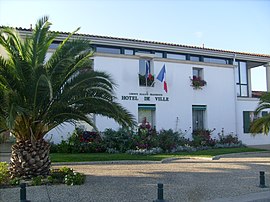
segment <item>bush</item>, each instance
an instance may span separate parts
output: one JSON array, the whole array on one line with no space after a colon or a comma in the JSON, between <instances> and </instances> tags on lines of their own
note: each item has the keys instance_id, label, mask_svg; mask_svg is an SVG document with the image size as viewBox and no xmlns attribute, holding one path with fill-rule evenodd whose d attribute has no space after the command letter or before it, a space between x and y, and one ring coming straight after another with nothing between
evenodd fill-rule
<instances>
[{"instance_id":1,"label":"bush","mask_svg":"<svg viewBox=\"0 0 270 202\"><path fill-rule=\"evenodd\" d=\"M214 146L216 144L216 140L212 139L211 136L212 131L210 130L198 129L200 130L194 130L192 134L193 140L193 144L195 147L208 146Z\"/></svg>"},{"instance_id":2,"label":"bush","mask_svg":"<svg viewBox=\"0 0 270 202\"><path fill-rule=\"evenodd\" d=\"M62 140L60 144L58 145L51 144L51 151L55 152L64 153L88 153L93 152L91 153L100 152L104 152L105 148L100 135L96 132L93 132L85 131L81 128L76 128L70 137L66 140Z\"/></svg>"},{"instance_id":3,"label":"bush","mask_svg":"<svg viewBox=\"0 0 270 202\"><path fill-rule=\"evenodd\" d=\"M218 134L219 138L218 143L221 144L238 144L242 142L238 139L237 135L234 135L233 133L226 135L225 136L222 132L222 134Z\"/></svg>"},{"instance_id":4,"label":"bush","mask_svg":"<svg viewBox=\"0 0 270 202\"><path fill-rule=\"evenodd\" d=\"M79 173L73 172L71 173L66 175L64 180L65 184L70 185L80 185L84 183L85 181L85 175Z\"/></svg>"},{"instance_id":5,"label":"bush","mask_svg":"<svg viewBox=\"0 0 270 202\"><path fill-rule=\"evenodd\" d=\"M107 152L111 153L124 152L126 151L134 148L134 136L133 131L127 129L121 128L117 131L116 131L112 129L106 129L103 134L104 136L103 140L105 145L107 149Z\"/></svg>"},{"instance_id":6,"label":"bush","mask_svg":"<svg viewBox=\"0 0 270 202\"><path fill-rule=\"evenodd\" d=\"M141 124L138 129L138 131L137 135L134 136L135 144L136 148L139 149L144 149L148 150L152 148L158 147L158 139L156 129L151 126L146 120L146 117L143 122Z\"/></svg>"},{"instance_id":7,"label":"bush","mask_svg":"<svg viewBox=\"0 0 270 202\"><path fill-rule=\"evenodd\" d=\"M8 168L8 163L4 162L0 162L0 185L3 185L8 184L10 177L9 171Z\"/></svg>"},{"instance_id":8,"label":"bush","mask_svg":"<svg viewBox=\"0 0 270 202\"><path fill-rule=\"evenodd\" d=\"M158 139L159 147L165 151L169 152L176 148L180 143L181 134L179 132L175 132L171 129L167 130L161 130L158 135Z\"/></svg>"},{"instance_id":9,"label":"bush","mask_svg":"<svg viewBox=\"0 0 270 202\"><path fill-rule=\"evenodd\" d=\"M73 169L66 167L62 167L58 169L55 169L51 170L51 175L47 177L48 182L53 183L51 184L63 183L69 185L80 185L84 183L85 181L85 175L80 173L74 172Z\"/></svg>"}]
</instances>

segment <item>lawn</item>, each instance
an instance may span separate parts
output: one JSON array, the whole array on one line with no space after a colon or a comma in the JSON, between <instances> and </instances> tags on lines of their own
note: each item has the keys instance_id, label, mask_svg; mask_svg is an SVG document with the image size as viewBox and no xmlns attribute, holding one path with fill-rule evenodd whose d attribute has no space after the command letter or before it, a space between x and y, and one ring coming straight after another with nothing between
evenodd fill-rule
<instances>
[{"instance_id":1,"label":"lawn","mask_svg":"<svg viewBox=\"0 0 270 202\"><path fill-rule=\"evenodd\" d=\"M220 148L218 149L214 149L198 151L190 153L191 152L184 152L172 154L166 154L144 155L134 155L122 153L120 154L96 153L80 153L76 154L64 153L51 153L50 156L52 162L82 162L89 161L87 162L96 161L109 161L130 160L139 160L154 161L158 161L162 160L166 158L181 157L212 157L218 155L233 153L251 152L260 151L264 151L264 150L252 148Z\"/></svg>"}]
</instances>

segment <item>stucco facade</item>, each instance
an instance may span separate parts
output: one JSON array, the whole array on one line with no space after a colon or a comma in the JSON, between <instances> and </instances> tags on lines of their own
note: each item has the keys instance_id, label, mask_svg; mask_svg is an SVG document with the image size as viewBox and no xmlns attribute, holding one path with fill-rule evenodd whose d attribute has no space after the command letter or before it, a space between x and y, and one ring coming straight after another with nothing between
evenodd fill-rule
<instances>
[{"instance_id":1,"label":"stucco facade","mask_svg":"<svg viewBox=\"0 0 270 202\"><path fill-rule=\"evenodd\" d=\"M151 124L155 126L157 130L166 129L180 130L185 133L186 137L190 138L193 129L198 126L208 129L213 130L214 137L223 130L227 134L231 133L237 134L242 141L248 145L270 144L270 137L262 134L254 136L244 130L244 112L250 112L254 111L258 104L259 98L254 97L251 88L250 69L262 66L266 67L267 86L270 86L270 72L269 68L270 56L213 49L156 42L89 35L77 35L74 37L80 37L91 41L96 51L94 55L94 69L110 73L117 86L115 92L119 102L133 114L139 123L144 115L151 119ZM95 116L95 123L100 131L110 128L116 129L120 126L114 121L105 117ZM66 125L58 129L54 129L48 133L48 138L53 134L53 140L58 143L61 139L61 135L65 138L68 133L74 131L74 126ZM142 64L146 64L145 61L149 67L153 82L152 85L147 86L147 77L146 84L139 83L139 73L142 76L149 76L142 72ZM200 89L194 89L191 85L191 80L196 72L200 74L201 79L208 83ZM160 81L156 78L165 64L166 71L165 77L167 85L168 91L164 90L164 81ZM60 33L55 44L60 43L68 33ZM18 29L23 36L29 34L31 30Z\"/></svg>"}]
</instances>

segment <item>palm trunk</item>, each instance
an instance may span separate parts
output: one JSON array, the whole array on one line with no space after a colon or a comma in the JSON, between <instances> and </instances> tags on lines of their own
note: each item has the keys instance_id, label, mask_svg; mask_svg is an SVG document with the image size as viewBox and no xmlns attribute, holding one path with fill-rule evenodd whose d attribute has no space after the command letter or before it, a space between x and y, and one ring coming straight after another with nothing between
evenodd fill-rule
<instances>
[{"instance_id":1,"label":"palm trunk","mask_svg":"<svg viewBox=\"0 0 270 202\"><path fill-rule=\"evenodd\" d=\"M41 139L32 144L30 140L24 141L20 141L16 143L12 146L12 153L11 157L10 170L12 177L16 177L31 178L35 176L45 176L49 175L50 167L51 163L49 158L49 154L50 146L45 140Z\"/></svg>"}]
</instances>

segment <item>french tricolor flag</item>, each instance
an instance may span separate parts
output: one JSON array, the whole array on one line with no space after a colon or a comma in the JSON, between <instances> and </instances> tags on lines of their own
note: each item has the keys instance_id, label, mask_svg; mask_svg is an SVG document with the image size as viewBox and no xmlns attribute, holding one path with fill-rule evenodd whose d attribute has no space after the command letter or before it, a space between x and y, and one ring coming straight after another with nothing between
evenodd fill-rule
<instances>
[{"instance_id":1,"label":"french tricolor flag","mask_svg":"<svg viewBox=\"0 0 270 202\"><path fill-rule=\"evenodd\" d=\"M157 79L161 82L163 82L165 92L166 92L167 94L168 90L166 79L166 73L165 64L164 64L157 77Z\"/></svg>"}]
</instances>

